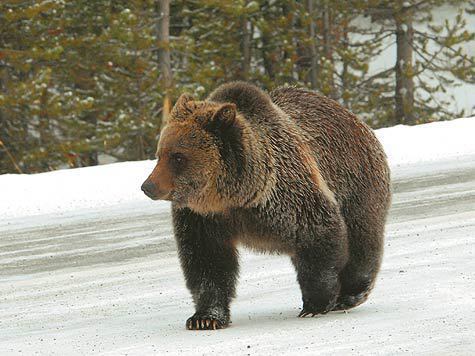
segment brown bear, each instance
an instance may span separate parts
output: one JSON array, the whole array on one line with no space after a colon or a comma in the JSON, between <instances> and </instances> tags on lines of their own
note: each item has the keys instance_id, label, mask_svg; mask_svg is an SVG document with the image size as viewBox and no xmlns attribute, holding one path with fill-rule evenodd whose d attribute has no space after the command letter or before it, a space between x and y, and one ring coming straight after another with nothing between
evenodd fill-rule
<instances>
[{"instance_id":1,"label":"brown bear","mask_svg":"<svg viewBox=\"0 0 475 356\"><path fill-rule=\"evenodd\" d=\"M300 317L353 308L366 300L379 270L383 251L385 221L390 203L390 173L383 149L370 128L336 102L317 93L294 87L280 87L268 94L253 85L243 82L233 82L218 87L205 101L196 101L184 93L178 100L160 136L157 152L157 165L141 188L149 198L171 200L174 230L181 265L197 312L185 322L188 329L214 329L226 327L230 321L230 303L235 294L235 286L238 273L238 243L259 251L288 254L296 270L303 301Z\"/></svg>"}]
</instances>

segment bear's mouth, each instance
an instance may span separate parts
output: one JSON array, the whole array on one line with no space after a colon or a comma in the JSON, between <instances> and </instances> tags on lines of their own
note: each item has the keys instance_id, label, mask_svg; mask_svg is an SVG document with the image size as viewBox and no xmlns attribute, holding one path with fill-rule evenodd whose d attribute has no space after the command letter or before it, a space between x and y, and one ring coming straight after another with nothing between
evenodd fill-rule
<instances>
[{"instance_id":1,"label":"bear's mouth","mask_svg":"<svg viewBox=\"0 0 475 356\"><path fill-rule=\"evenodd\" d=\"M172 196L174 192L172 191L171 191L166 194L162 196L155 199L153 200L158 200L173 201Z\"/></svg>"}]
</instances>

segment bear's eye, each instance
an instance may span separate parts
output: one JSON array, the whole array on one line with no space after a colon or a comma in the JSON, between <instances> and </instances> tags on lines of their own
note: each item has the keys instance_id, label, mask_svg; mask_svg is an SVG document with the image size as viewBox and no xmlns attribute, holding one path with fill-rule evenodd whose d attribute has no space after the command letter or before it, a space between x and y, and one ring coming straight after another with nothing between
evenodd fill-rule
<instances>
[{"instance_id":1,"label":"bear's eye","mask_svg":"<svg viewBox=\"0 0 475 356\"><path fill-rule=\"evenodd\" d=\"M181 153L174 153L170 154L170 161L177 167L181 167L186 161L186 157Z\"/></svg>"}]
</instances>

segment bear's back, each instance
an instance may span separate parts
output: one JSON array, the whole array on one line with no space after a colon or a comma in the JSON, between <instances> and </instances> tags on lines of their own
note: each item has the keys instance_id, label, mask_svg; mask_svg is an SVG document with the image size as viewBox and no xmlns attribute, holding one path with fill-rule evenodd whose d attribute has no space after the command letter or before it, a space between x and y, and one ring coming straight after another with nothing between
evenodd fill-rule
<instances>
[{"instance_id":1,"label":"bear's back","mask_svg":"<svg viewBox=\"0 0 475 356\"><path fill-rule=\"evenodd\" d=\"M381 195L389 195L389 170L384 152L381 145L370 128L349 111L335 101L315 92L300 88L289 86L278 87L268 94L252 84L244 82L230 82L222 85L212 92L207 99L214 102L228 102L235 103L238 109L252 126L255 133L266 138L267 142L274 142L276 151L281 152L283 156L292 156L293 153L283 152L290 144L291 140L301 141L309 148L321 174L340 202L350 199L356 194Z\"/></svg>"},{"instance_id":2,"label":"bear's back","mask_svg":"<svg viewBox=\"0 0 475 356\"><path fill-rule=\"evenodd\" d=\"M333 191L337 192L339 196L348 196L351 191L356 191L369 184L383 185L378 188L384 191L389 191L389 170L383 148L370 128L349 111L333 100L315 92L300 88L285 86L274 90L269 94L273 103L283 110L300 129L305 141L312 150L323 176Z\"/></svg>"},{"instance_id":3,"label":"bear's back","mask_svg":"<svg viewBox=\"0 0 475 356\"><path fill-rule=\"evenodd\" d=\"M361 129L362 123L358 120L356 116L335 101L318 93L301 88L289 86L281 86L269 93L272 102L285 112L303 131L312 134L313 137L321 135L326 136L330 139L334 136L343 135L349 135L344 138L353 139L348 131L353 131L356 129ZM364 127L363 131L371 131Z\"/></svg>"}]
</instances>

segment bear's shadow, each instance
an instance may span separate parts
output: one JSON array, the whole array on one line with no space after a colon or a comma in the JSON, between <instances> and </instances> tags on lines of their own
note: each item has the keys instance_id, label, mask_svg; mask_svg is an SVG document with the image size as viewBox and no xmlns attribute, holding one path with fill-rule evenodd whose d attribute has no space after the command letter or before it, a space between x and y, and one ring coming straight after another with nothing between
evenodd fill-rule
<instances>
[{"instance_id":1,"label":"bear's shadow","mask_svg":"<svg viewBox=\"0 0 475 356\"><path fill-rule=\"evenodd\" d=\"M266 310L246 315L233 313L231 326L232 329L241 328L250 328L257 327L264 330L263 325L266 329L270 326L279 327L283 327L287 324L315 323L316 326L320 322L329 322L348 317L349 314L357 314L368 312L358 308L347 312L341 311L332 312L325 314L316 315L313 317L300 318L297 316L301 310L296 308L294 309L288 310L277 312L278 311Z\"/></svg>"}]
</instances>

